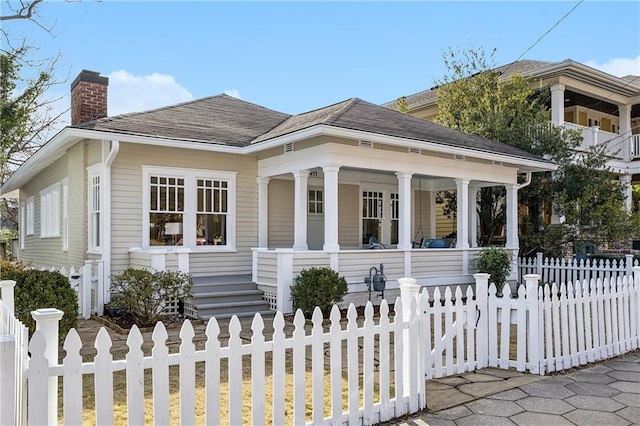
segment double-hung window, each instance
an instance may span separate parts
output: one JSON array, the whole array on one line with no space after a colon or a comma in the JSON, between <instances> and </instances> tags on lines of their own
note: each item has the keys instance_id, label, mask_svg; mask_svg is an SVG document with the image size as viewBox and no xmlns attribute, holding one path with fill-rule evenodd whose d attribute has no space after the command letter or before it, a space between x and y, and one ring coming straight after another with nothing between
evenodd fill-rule
<instances>
[{"instance_id":1,"label":"double-hung window","mask_svg":"<svg viewBox=\"0 0 640 426\"><path fill-rule=\"evenodd\" d=\"M94 253L99 253L101 245L101 178L102 164L97 164L87 168L88 186L87 191L88 197L87 201L88 233L88 251Z\"/></svg>"},{"instance_id":2,"label":"double-hung window","mask_svg":"<svg viewBox=\"0 0 640 426\"><path fill-rule=\"evenodd\" d=\"M59 237L60 219L60 183L56 183L40 191L40 232L41 238Z\"/></svg>"},{"instance_id":3,"label":"double-hung window","mask_svg":"<svg viewBox=\"0 0 640 426\"><path fill-rule=\"evenodd\" d=\"M143 166L144 216L146 223L143 245L147 247L158 246L181 246L204 251L235 250L235 191L236 173L232 172Z\"/></svg>"}]
</instances>

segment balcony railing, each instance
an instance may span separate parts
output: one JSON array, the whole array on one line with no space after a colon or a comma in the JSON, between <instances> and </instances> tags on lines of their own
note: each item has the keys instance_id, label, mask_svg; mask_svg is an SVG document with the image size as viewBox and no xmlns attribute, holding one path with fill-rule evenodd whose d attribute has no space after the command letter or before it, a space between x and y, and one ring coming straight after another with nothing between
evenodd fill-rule
<instances>
[{"instance_id":1,"label":"balcony railing","mask_svg":"<svg viewBox=\"0 0 640 426\"><path fill-rule=\"evenodd\" d=\"M583 139L579 149L586 150L593 146L600 145L604 145L606 154L612 157L623 159L629 159L640 155L640 151L635 145L631 143L631 138L626 136L601 130L598 126L587 127L578 124L565 122L564 125L565 129L578 131L582 133Z\"/></svg>"}]
</instances>

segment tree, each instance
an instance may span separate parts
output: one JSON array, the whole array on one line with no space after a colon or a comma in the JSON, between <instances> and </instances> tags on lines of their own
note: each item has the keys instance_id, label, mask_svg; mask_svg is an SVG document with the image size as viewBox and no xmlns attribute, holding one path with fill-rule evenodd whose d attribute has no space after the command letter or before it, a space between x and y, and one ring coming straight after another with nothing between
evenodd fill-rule
<instances>
[{"instance_id":1,"label":"tree","mask_svg":"<svg viewBox=\"0 0 640 426\"><path fill-rule=\"evenodd\" d=\"M55 80L53 76L59 57L41 59L34 57L35 47L29 46L25 39L14 40L10 37L7 28L0 29L3 40L0 57L0 184L4 183L11 173L45 142L49 134L65 111L55 110L54 105L60 98L46 96L50 88L63 82ZM37 7L42 0L22 1L17 2L7 1L3 3L5 13L0 16L0 20L28 20L34 22L45 31L51 32L37 20ZM17 223L15 200L1 200L0 213L5 221Z\"/></svg>"},{"instance_id":2,"label":"tree","mask_svg":"<svg viewBox=\"0 0 640 426\"><path fill-rule=\"evenodd\" d=\"M534 173L531 183L519 191L519 203L527 207L527 214L522 220L521 254L527 255L539 250L552 254L561 254L566 243L589 238L598 244L615 242L632 230L630 216L625 212L622 188L614 182L614 175L606 166L606 155L600 146L585 152L576 151L581 142L581 134L549 126L549 88L539 85L534 88L534 82L518 74L503 76L505 69L496 70L494 61L495 49L487 56L483 49L454 51L450 49L444 52L443 57L448 73L438 84L437 92L439 112L436 121L449 127L508 144L555 161L559 167L556 173ZM502 186L479 190L479 219L482 232L481 244L487 244L503 225L506 215L505 190ZM565 217L565 223L556 227L548 227L543 218L545 203L553 206L556 213ZM450 193L444 196L445 201L452 204L455 197Z\"/></svg>"}]
</instances>

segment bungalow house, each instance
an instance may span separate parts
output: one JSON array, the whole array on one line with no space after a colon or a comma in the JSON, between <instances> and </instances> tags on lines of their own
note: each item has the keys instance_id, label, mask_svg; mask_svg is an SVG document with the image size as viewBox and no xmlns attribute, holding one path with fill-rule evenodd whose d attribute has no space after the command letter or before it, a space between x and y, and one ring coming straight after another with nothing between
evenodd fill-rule
<instances>
[{"instance_id":1,"label":"bungalow house","mask_svg":"<svg viewBox=\"0 0 640 426\"><path fill-rule=\"evenodd\" d=\"M224 95L215 96L144 112L107 117L107 78L85 70L72 82L72 123L44 145L9 178L0 191L20 190L20 259L45 267L80 264L88 259L103 264L104 287L96 290L95 312L109 299L109 275L134 267L186 271L195 278L193 308L201 316L250 313L260 308L258 302L237 297L255 295L256 286L271 309L291 310L289 287L298 271L313 266L330 266L348 280L350 293L366 292L364 278L372 267L383 263L388 288L397 288L397 279L406 276L416 277L421 285L471 282L473 256L477 252L475 194L480 186L505 186L508 194L507 247L518 253L517 192L534 172L555 169L551 162L512 147L450 129L355 98L297 115L289 115ZM435 233L435 192L455 188L458 194L456 238L434 248L427 248ZM383 249L370 249L376 240Z\"/></svg>"},{"instance_id":2,"label":"bungalow house","mask_svg":"<svg viewBox=\"0 0 640 426\"><path fill-rule=\"evenodd\" d=\"M596 144L605 144L610 158L608 164L618 175L621 182L627 185L627 207L631 209L631 193L633 184L640 184L640 75L617 77L572 60L568 59L558 62L548 62L529 60L522 60L498 67L493 70L506 78L518 74L530 79L534 87L551 87L551 98L549 108L551 113L550 120L553 125L580 131L583 135L582 150ZM430 89L405 96L404 99L411 115L431 121L435 121L438 111L436 87ZM455 227L455 220L438 214L438 236ZM383 105L390 108L396 108L396 101ZM549 212L549 221L558 220Z\"/></svg>"}]
</instances>

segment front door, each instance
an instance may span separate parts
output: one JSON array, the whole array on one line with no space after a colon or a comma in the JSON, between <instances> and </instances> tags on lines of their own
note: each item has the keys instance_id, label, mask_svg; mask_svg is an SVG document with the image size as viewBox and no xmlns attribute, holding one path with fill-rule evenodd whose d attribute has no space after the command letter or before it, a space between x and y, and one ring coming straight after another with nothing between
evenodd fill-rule
<instances>
[{"instance_id":1,"label":"front door","mask_svg":"<svg viewBox=\"0 0 640 426\"><path fill-rule=\"evenodd\" d=\"M375 189L362 189L362 246L368 247L371 237L375 237L379 243L386 245L398 245L399 211L399 195L395 186L389 186L380 185Z\"/></svg>"},{"instance_id":2,"label":"front door","mask_svg":"<svg viewBox=\"0 0 640 426\"><path fill-rule=\"evenodd\" d=\"M323 190L318 188L311 188L308 190L307 211L307 242L309 250L322 250L324 243L324 209Z\"/></svg>"}]
</instances>

